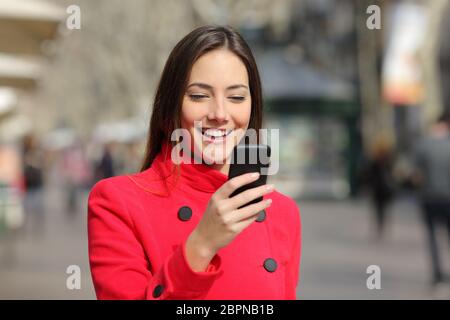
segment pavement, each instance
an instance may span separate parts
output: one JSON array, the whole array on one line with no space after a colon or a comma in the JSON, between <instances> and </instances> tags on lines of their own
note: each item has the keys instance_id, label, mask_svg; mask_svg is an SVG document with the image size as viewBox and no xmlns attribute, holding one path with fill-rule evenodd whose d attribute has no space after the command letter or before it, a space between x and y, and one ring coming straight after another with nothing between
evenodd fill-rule
<instances>
[{"instance_id":1,"label":"pavement","mask_svg":"<svg viewBox=\"0 0 450 320\"><path fill-rule=\"evenodd\" d=\"M372 212L367 199L337 202L299 202L303 226L303 244L300 280L297 292L299 299L444 299L450 299L450 287L446 284L433 289L429 284L430 276L429 254L427 250L426 235L416 201L410 197L403 197L395 202L389 210L386 233L380 241L376 238L372 222ZM439 230L443 268L450 273L449 239L443 230ZM367 268L372 265L380 267L380 289L368 289L367 280L373 271L367 274Z\"/></svg>"},{"instance_id":2,"label":"pavement","mask_svg":"<svg viewBox=\"0 0 450 320\"><path fill-rule=\"evenodd\" d=\"M336 201L298 201L302 220L302 250L300 280L297 290L299 299L450 299L450 287L444 285L433 291L428 284L429 276L428 254L425 239L425 235L417 206L413 198L403 197L395 202L390 211L385 237L379 241L375 240L374 233L371 227L371 211L367 199ZM96 299L91 281L88 264L86 222L86 207L87 193L82 194L77 210L69 214L65 207L65 195L62 186L48 187L45 192L46 208L42 228L36 231L32 228L0 234L0 299ZM81 289L69 290L65 284L69 275L65 272L70 265L80 266L81 276ZM371 275L366 272L371 264L380 267L380 289L367 289L367 278ZM450 272L449 242L445 234L441 232L443 260L445 269Z\"/></svg>"}]
</instances>

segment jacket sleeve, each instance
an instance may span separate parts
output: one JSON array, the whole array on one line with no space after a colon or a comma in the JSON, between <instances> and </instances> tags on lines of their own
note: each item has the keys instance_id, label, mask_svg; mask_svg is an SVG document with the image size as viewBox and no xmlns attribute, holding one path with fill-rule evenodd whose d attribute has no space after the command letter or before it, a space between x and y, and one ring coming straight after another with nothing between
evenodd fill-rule
<instances>
[{"instance_id":1,"label":"jacket sleeve","mask_svg":"<svg viewBox=\"0 0 450 320\"><path fill-rule=\"evenodd\" d=\"M91 274L98 299L147 299L151 300L160 299L202 299L218 276L222 273L220 255L215 255L205 272L196 272L192 270L186 258L185 251L185 243L180 244L164 262L159 270L151 270L151 257L147 258L143 248L136 235L131 217L127 211L127 207L123 200L123 194L109 178L96 184L90 194L88 202L88 240Z\"/></svg>"},{"instance_id":2,"label":"jacket sleeve","mask_svg":"<svg viewBox=\"0 0 450 320\"><path fill-rule=\"evenodd\" d=\"M286 274L286 300L296 300L296 288L298 284L299 278L300 268L301 246L301 223L300 212L295 202L293 201L293 218L295 229L291 253L290 255L291 259L287 265Z\"/></svg>"}]
</instances>

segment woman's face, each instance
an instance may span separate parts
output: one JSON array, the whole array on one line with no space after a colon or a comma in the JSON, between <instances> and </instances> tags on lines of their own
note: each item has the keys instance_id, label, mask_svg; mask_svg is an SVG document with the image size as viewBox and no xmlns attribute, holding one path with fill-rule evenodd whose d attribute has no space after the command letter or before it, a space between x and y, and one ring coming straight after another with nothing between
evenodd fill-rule
<instances>
[{"instance_id":1,"label":"woman's face","mask_svg":"<svg viewBox=\"0 0 450 320\"><path fill-rule=\"evenodd\" d=\"M221 165L226 162L234 147L243 137L248 127L251 113L251 96L249 86L247 70L240 58L230 51L225 49L218 49L209 52L200 57L193 65L185 94L183 99L181 123L183 128L188 130L192 138L191 149L197 155L201 155L203 160L209 164Z\"/></svg>"}]
</instances>

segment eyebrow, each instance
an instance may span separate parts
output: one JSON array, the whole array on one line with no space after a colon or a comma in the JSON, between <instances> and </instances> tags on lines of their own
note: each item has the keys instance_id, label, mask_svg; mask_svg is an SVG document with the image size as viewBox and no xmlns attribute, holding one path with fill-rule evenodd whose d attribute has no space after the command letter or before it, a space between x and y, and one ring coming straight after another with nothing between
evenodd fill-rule
<instances>
[{"instance_id":1,"label":"eyebrow","mask_svg":"<svg viewBox=\"0 0 450 320\"><path fill-rule=\"evenodd\" d=\"M203 83L196 82L191 84L186 88L189 88L193 86L197 86L204 89L211 90L214 88L210 85ZM227 87L226 90L230 90L240 88L244 88L248 90L248 88L246 85L240 84L236 84Z\"/></svg>"}]
</instances>

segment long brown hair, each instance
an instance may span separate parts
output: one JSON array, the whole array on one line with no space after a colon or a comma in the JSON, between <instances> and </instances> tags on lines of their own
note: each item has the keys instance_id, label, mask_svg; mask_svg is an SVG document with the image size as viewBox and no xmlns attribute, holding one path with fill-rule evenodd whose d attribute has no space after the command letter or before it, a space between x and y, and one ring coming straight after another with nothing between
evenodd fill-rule
<instances>
[{"instance_id":1,"label":"long brown hair","mask_svg":"<svg viewBox=\"0 0 450 320\"><path fill-rule=\"evenodd\" d=\"M196 28L179 41L170 54L166 63L159 82L154 101L144 160L141 169L143 171L149 168L156 157L161 150L161 146L165 143L169 143L172 131L182 126L180 117L182 101L193 64L204 54L215 49L226 48L238 56L245 65L247 69L252 102L251 109L251 114L248 127L258 131L262 124L262 91L260 78L256 63L250 48L241 35L229 26L220 26L209 25Z\"/></svg>"}]
</instances>

